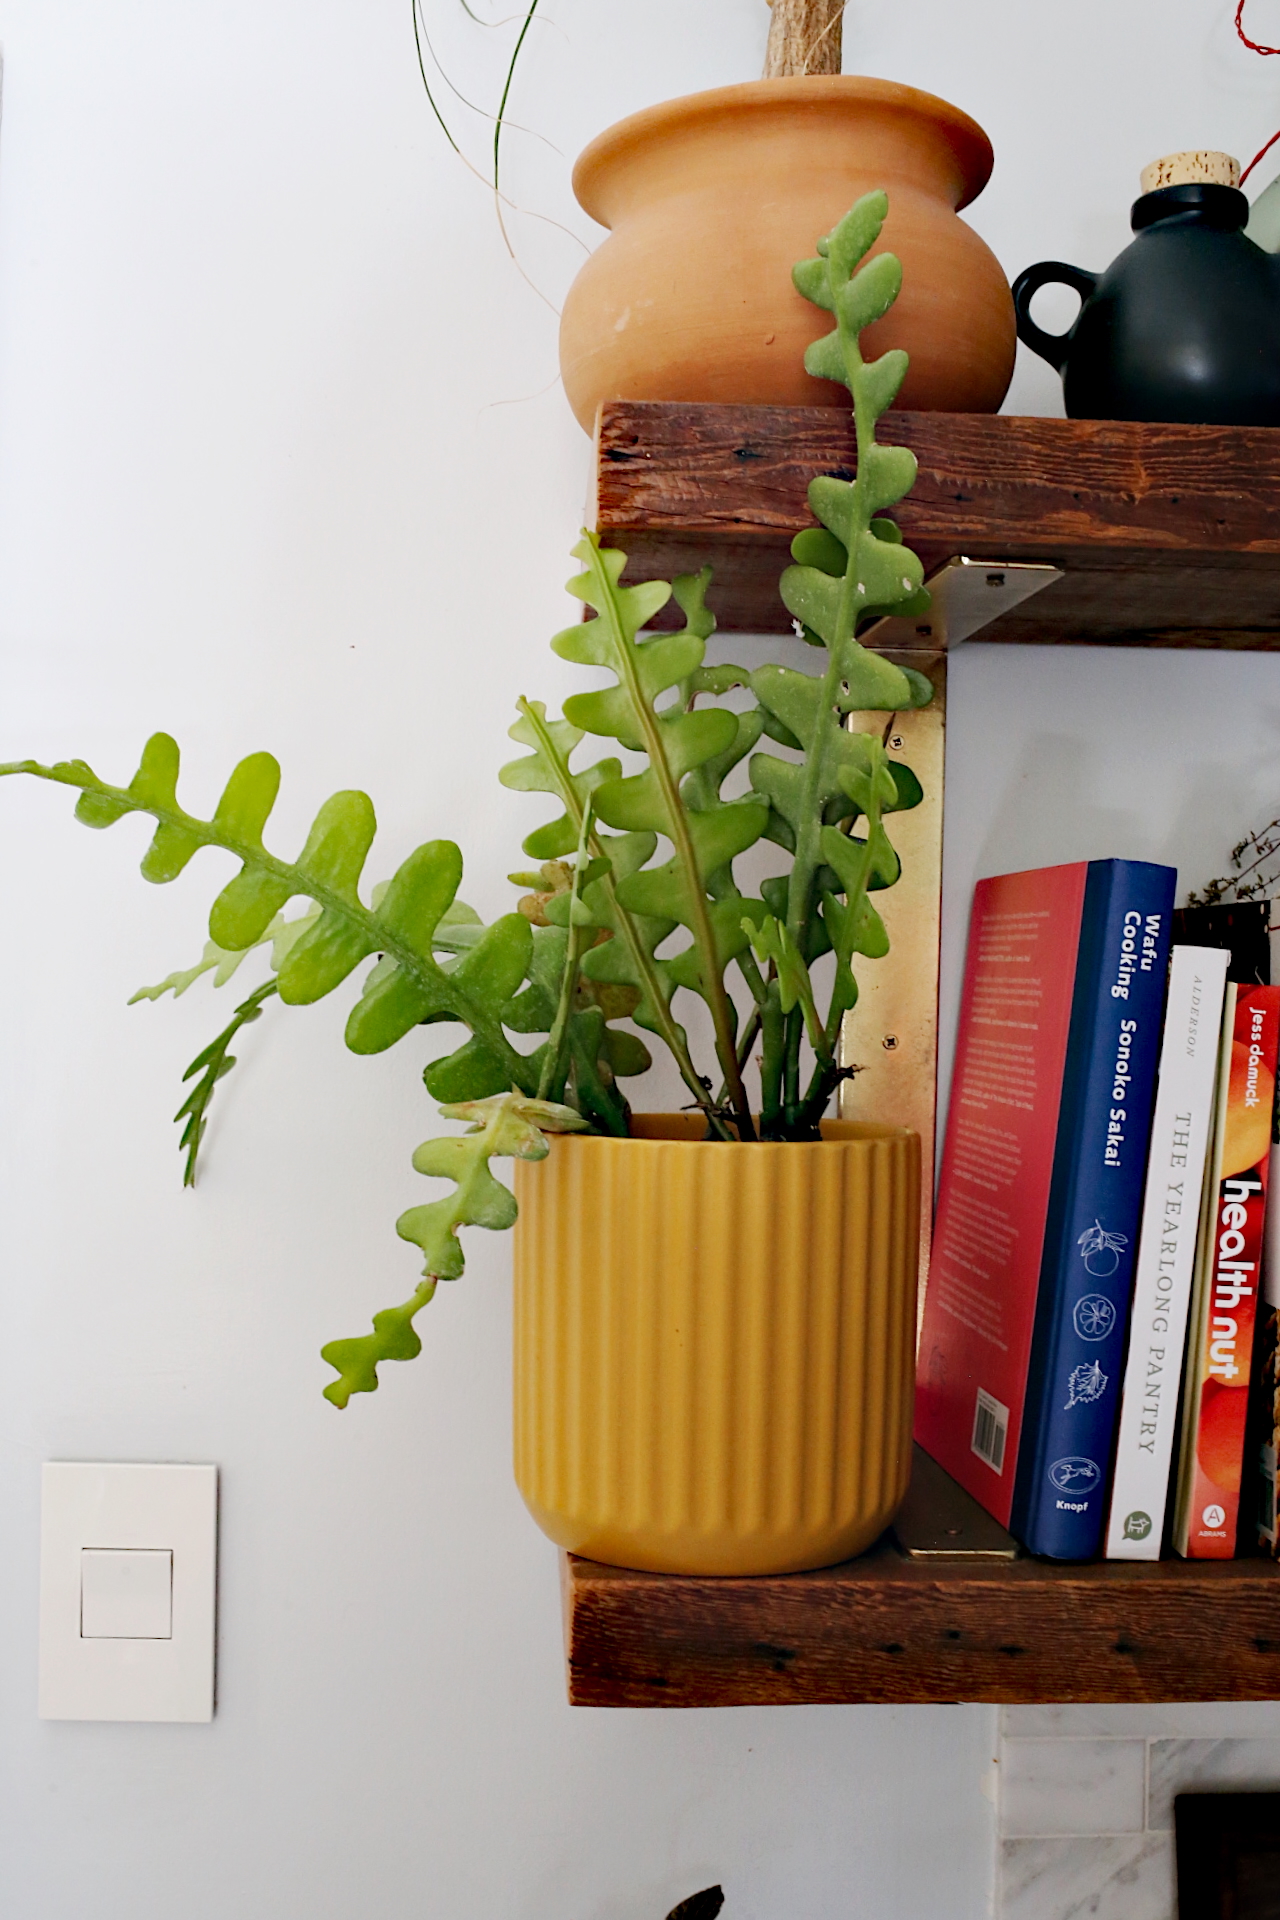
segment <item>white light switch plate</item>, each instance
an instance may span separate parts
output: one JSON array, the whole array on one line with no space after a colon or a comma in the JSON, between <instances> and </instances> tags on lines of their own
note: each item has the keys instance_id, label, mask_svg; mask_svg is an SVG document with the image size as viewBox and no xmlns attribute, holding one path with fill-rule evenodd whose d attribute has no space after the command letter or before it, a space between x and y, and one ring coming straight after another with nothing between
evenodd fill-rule
<instances>
[{"instance_id":1,"label":"white light switch plate","mask_svg":"<svg viewBox=\"0 0 1280 1920\"><path fill-rule=\"evenodd\" d=\"M41 1566L39 1710L44 1719L208 1722L213 1713L217 1499L217 1468L207 1465L54 1462L43 1467Z\"/></svg>"}]
</instances>

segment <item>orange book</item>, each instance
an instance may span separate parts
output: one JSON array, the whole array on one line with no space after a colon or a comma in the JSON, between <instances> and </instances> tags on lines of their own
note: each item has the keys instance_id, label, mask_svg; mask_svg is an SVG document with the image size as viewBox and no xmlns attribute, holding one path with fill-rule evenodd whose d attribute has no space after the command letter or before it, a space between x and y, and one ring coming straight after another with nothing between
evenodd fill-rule
<instances>
[{"instance_id":1,"label":"orange book","mask_svg":"<svg viewBox=\"0 0 1280 1920\"><path fill-rule=\"evenodd\" d=\"M1219 1079L1218 1111L1210 1149L1188 1347L1174 1545L1187 1558L1229 1559L1235 1555L1250 1377L1259 1297L1280 1022L1280 986L1229 987Z\"/></svg>"}]
</instances>

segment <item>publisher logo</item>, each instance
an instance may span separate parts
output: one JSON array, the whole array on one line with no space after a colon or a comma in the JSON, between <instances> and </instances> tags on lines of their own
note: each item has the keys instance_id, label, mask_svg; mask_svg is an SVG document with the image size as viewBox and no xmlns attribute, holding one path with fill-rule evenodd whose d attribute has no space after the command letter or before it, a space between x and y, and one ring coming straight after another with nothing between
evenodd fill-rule
<instances>
[{"instance_id":1,"label":"publisher logo","mask_svg":"<svg viewBox=\"0 0 1280 1920\"><path fill-rule=\"evenodd\" d=\"M1063 1494L1089 1494L1097 1489L1102 1479L1101 1469L1094 1460L1081 1456L1066 1456L1055 1461L1048 1469L1048 1477L1052 1485Z\"/></svg>"},{"instance_id":2,"label":"publisher logo","mask_svg":"<svg viewBox=\"0 0 1280 1920\"><path fill-rule=\"evenodd\" d=\"M1106 1296L1096 1293L1089 1293L1078 1299L1073 1310L1073 1322L1077 1333L1084 1341L1095 1342L1105 1339L1113 1330L1116 1320L1116 1310L1113 1304Z\"/></svg>"},{"instance_id":3,"label":"publisher logo","mask_svg":"<svg viewBox=\"0 0 1280 1920\"><path fill-rule=\"evenodd\" d=\"M1224 1508L1217 1504L1210 1504L1203 1510L1202 1519L1204 1526L1211 1530L1217 1530L1224 1527L1226 1516Z\"/></svg>"},{"instance_id":4,"label":"publisher logo","mask_svg":"<svg viewBox=\"0 0 1280 1920\"><path fill-rule=\"evenodd\" d=\"M1151 1534L1153 1524L1150 1515L1142 1511L1134 1511L1126 1516L1123 1528L1124 1537L1129 1540L1138 1541L1144 1540Z\"/></svg>"}]
</instances>

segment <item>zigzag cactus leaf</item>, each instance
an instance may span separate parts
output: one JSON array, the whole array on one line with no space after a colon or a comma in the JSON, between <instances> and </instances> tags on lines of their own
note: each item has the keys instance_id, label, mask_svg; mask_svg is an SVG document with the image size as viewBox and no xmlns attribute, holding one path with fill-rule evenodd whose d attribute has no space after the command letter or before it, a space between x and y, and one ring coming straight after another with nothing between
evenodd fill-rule
<instances>
[{"instance_id":1,"label":"zigzag cactus leaf","mask_svg":"<svg viewBox=\"0 0 1280 1920\"><path fill-rule=\"evenodd\" d=\"M834 827L826 826L822 829L822 852L837 876L847 899L868 888L872 877L878 878L882 888L894 885L900 874L900 860L878 821L865 841L843 833Z\"/></svg>"},{"instance_id":2,"label":"zigzag cactus leaf","mask_svg":"<svg viewBox=\"0 0 1280 1920\"><path fill-rule=\"evenodd\" d=\"M653 593L616 587L627 556L600 548L594 536L586 535L574 553L588 562L589 571L570 583L570 590L596 607L600 617L556 636L552 646L567 657L610 666L619 682L605 702L574 709L571 720L600 725L628 745L642 737L646 748L665 743L665 720L687 718L678 707L659 718L653 702L672 685L685 687L701 669L705 638L715 625L704 600L709 571L677 580L674 590L688 622L683 632L640 643L634 621L658 611L672 591L660 582ZM629 910L621 895L622 883L652 857L658 830L646 818L635 831L613 838L590 831L588 852L609 859L611 873L583 889L582 904L612 938L582 955L582 976L605 986L633 988L638 996L633 1018L664 1039L697 1103L709 1107L709 1095L689 1056L687 1036L670 1009L675 980L654 954L678 921ZM621 783L619 762L604 761L581 777L570 773L567 757L583 736L576 724L550 723L541 704L521 700L522 720L511 734L536 748L532 757L503 770L508 783L555 791L565 807L565 817L524 842L528 853L568 852L580 830L588 796L601 819L608 819L599 795ZM733 1016L720 979L718 1043L730 1040ZM678 777L664 761L660 769L674 800L673 815L683 822ZM728 748L737 738L737 719L723 714L715 744ZM710 953L711 928L704 916L700 927Z\"/></svg>"},{"instance_id":3,"label":"zigzag cactus leaf","mask_svg":"<svg viewBox=\"0 0 1280 1920\"><path fill-rule=\"evenodd\" d=\"M466 1134L429 1140L418 1147L412 1158L418 1173L455 1182L455 1192L441 1200L407 1210L397 1222L397 1233L423 1250L426 1278L455 1279L463 1272L464 1258L457 1232L466 1224L501 1230L513 1224L517 1211L514 1195L491 1175L489 1159L509 1155L529 1160L543 1159L549 1150L546 1133L590 1130L580 1114L563 1104L529 1098L514 1090L491 1097L442 1106L441 1117L469 1122Z\"/></svg>"},{"instance_id":4,"label":"zigzag cactus leaf","mask_svg":"<svg viewBox=\"0 0 1280 1920\"><path fill-rule=\"evenodd\" d=\"M830 312L834 312L834 301L828 285L827 262L823 256L798 263L792 269L793 283L804 298Z\"/></svg>"},{"instance_id":5,"label":"zigzag cactus leaf","mask_svg":"<svg viewBox=\"0 0 1280 1920\"><path fill-rule=\"evenodd\" d=\"M818 570L837 579L843 579L848 565L847 551L842 541L824 527L804 529L791 543L792 558L802 567Z\"/></svg>"},{"instance_id":6,"label":"zigzag cactus leaf","mask_svg":"<svg viewBox=\"0 0 1280 1920\"><path fill-rule=\"evenodd\" d=\"M424 1282L407 1303L375 1315L372 1335L332 1342L322 1348L322 1357L340 1376L324 1389L326 1399L343 1409L353 1393L375 1391L378 1385L377 1366L384 1360L411 1360L421 1351L421 1342L412 1325L413 1317L432 1298L438 1280L459 1278L465 1263L458 1235L462 1226L477 1225L499 1231L513 1224L517 1210L514 1196L489 1171L490 1158L510 1155L529 1160L543 1159L548 1151L547 1133L589 1130L581 1116L568 1107L530 1098L514 1090L493 1097L441 1107L441 1117L469 1122L466 1134L427 1141L414 1152L413 1163L419 1173L455 1182L453 1195L405 1212L396 1224L400 1236L420 1247L425 1257Z\"/></svg>"},{"instance_id":7,"label":"zigzag cactus leaf","mask_svg":"<svg viewBox=\"0 0 1280 1920\"><path fill-rule=\"evenodd\" d=\"M713 576L712 567L706 566L696 573L676 576L672 582L672 594L685 617L685 630L704 642L715 632L717 623L714 615L706 604L706 598ZM698 672L708 671L699 667ZM730 668L733 673L739 670Z\"/></svg>"},{"instance_id":8,"label":"zigzag cactus leaf","mask_svg":"<svg viewBox=\"0 0 1280 1920\"><path fill-rule=\"evenodd\" d=\"M885 769L879 740L847 733L843 717L860 710L887 711L924 704L932 695L926 678L887 662L861 646L856 634L875 615L899 610L922 611L927 604L920 562L880 514L910 490L917 466L910 450L876 445L875 424L900 391L908 360L896 350L869 364L861 352L860 330L887 314L901 285L901 267L891 253L865 258L880 236L888 199L881 193L864 196L793 275L799 292L835 318L836 326L805 355L810 372L846 383L853 398L858 457L855 481L818 475L809 488L809 502L820 527L798 537L779 589L804 637L818 636L828 650L827 666L819 677L776 666L758 669L750 682L760 704L800 742L805 757L799 765L764 752L751 758L752 785L770 805L770 837L792 844L794 859L786 890L785 942L770 958L780 986L785 953L801 962L818 949L813 930L819 919L836 950L837 968L823 1035L830 1050L842 1014L858 991L847 963L860 939L876 940L863 908L868 885L893 883L899 868L880 823L880 813L899 801L899 789ZM822 1049L810 1095L799 1105L781 1081L785 1056L794 1062L796 1001L766 1017L763 1110L784 1131L820 1114L832 1089L834 1068L822 1068ZM835 826L851 806L856 811L869 779L876 791L868 829L869 848L859 852ZM853 889L842 908L835 894L840 886ZM781 1040L770 1019L788 1022Z\"/></svg>"},{"instance_id":9,"label":"zigzag cactus leaf","mask_svg":"<svg viewBox=\"0 0 1280 1920\"><path fill-rule=\"evenodd\" d=\"M429 1094L438 1101L454 1103L479 1100L501 1093L504 1089L503 1073L505 1062L483 1042L471 1037L454 1052L428 1065L423 1074L424 1083Z\"/></svg>"},{"instance_id":10,"label":"zigzag cactus leaf","mask_svg":"<svg viewBox=\"0 0 1280 1920\"><path fill-rule=\"evenodd\" d=\"M827 261L831 286L837 287L848 278L879 237L888 211L888 195L882 190L876 190L861 197L818 246L818 251Z\"/></svg>"},{"instance_id":11,"label":"zigzag cactus leaf","mask_svg":"<svg viewBox=\"0 0 1280 1920\"><path fill-rule=\"evenodd\" d=\"M576 850L582 810L590 796L603 780L619 776L622 763L615 758L606 759L578 775L569 771L568 761L586 734L566 720L548 721L544 702L521 700L521 716L509 730L509 737L534 750L526 757L508 763L499 770L499 780L505 787L521 792L547 792L563 800L567 787L576 803L572 815L567 809L559 818L535 830L523 841L523 850L530 858L546 861L564 857Z\"/></svg>"},{"instance_id":12,"label":"zigzag cactus leaf","mask_svg":"<svg viewBox=\"0 0 1280 1920\"><path fill-rule=\"evenodd\" d=\"M834 309L842 331L855 335L883 317L897 298L902 286L902 267L896 256L886 253L875 257L836 293ZM833 255L828 257L828 267L833 280L840 269Z\"/></svg>"},{"instance_id":13,"label":"zigzag cactus leaf","mask_svg":"<svg viewBox=\"0 0 1280 1920\"><path fill-rule=\"evenodd\" d=\"M367 944L369 928L354 923L344 908L360 907L357 885L377 829L372 803L364 793L350 791L332 795L318 812L297 865L325 895L332 896L338 904L325 908L317 925L290 956L289 970L281 982L282 999L298 1005L319 999L334 988L374 946ZM252 945L290 896L288 879L270 875L257 863L248 866L220 894L210 913L210 935L226 946Z\"/></svg>"},{"instance_id":14,"label":"zigzag cactus leaf","mask_svg":"<svg viewBox=\"0 0 1280 1920\"><path fill-rule=\"evenodd\" d=\"M212 971L214 975L213 985L220 988L232 978L252 949L246 949L230 952L219 947L212 941L206 941L200 961L191 967L171 973L156 985L138 988L127 1003L131 1005L144 1000L158 1001L166 992L172 992L175 999L182 996L199 978ZM271 930L258 945L265 945Z\"/></svg>"},{"instance_id":15,"label":"zigzag cactus leaf","mask_svg":"<svg viewBox=\"0 0 1280 1920\"><path fill-rule=\"evenodd\" d=\"M882 741L872 739L868 765L859 769L844 769L841 784L865 822L865 837L858 839L826 824L821 831L821 849L844 895L843 906L838 909L829 891L824 891L824 917L836 953L834 990L826 1025L826 1036L833 1046L842 1013L855 1003L858 990L849 965L855 951L870 957L882 957L888 950L888 938L882 922L866 897L871 885L888 886L896 883L900 870L899 858L882 826L882 813L898 808L900 791Z\"/></svg>"},{"instance_id":16,"label":"zigzag cactus leaf","mask_svg":"<svg viewBox=\"0 0 1280 1920\"><path fill-rule=\"evenodd\" d=\"M902 349L890 349L876 360L865 363L861 378L868 405L876 418L889 409L897 397L909 368L909 356Z\"/></svg>"},{"instance_id":17,"label":"zigzag cactus leaf","mask_svg":"<svg viewBox=\"0 0 1280 1920\"><path fill-rule=\"evenodd\" d=\"M863 496L868 514L873 515L898 502L911 490L917 476L918 466L915 454L908 448L872 445L868 447L864 460L860 465L863 470Z\"/></svg>"},{"instance_id":18,"label":"zigzag cactus leaf","mask_svg":"<svg viewBox=\"0 0 1280 1920\"><path fill-rule=\"evenodd\" d=\"M648 1071L652 1064L652 1056L640 1037L626 1030L606 1024L602 1037L601 1054L617 1077L633 1077ZM606 1016L601 1008L602 1019Z\"/></svg>"},{"instance_id":19,"label":"zigzag cactus leaf","mask_svg":"<svg viewBox=\"0 0 1280 1920\"><path fill-rule=\"evenodd\" d=\"M688 927L698 953L693 965L712 1016L717 1054L739 1131L748 1139L755 1133L734 1042L735 1014L723 981L723 965L711 919L707 877L725 863L719 847L735 840L739 852L761 837L769 812L748 800L728 831L708 818L700 831L713 854L708 865L700 855L700 832L680 793L685 774L733 746L737 738L736 716L719 709L684 711L679 705L658 707L657 701L702 667L707 627L698 584L686 591L694 619L683 631L639 640L640 625L665 603L669 590L618 587L626 556L601 548L597 536L588 533L574 550L587 569L569 586L598 616L557 636L552 645L565 658L610 669L618 684L607 692L573 697L564 707L571 723L608 734L646 753L650 765L642 775L604 782L593 795L597 812L605 823L624 829L657 831L671 841L677 875L635 894L639 875L618 889L621 905L654 917L671 918Z\"/></svg>"},{"instance_id":20,"label":"zigzag cactus leaf","mask_svg":"<svg viewBox=\"0 0 1280 1920\"><path fill-rule=\"evenodd\" d=\"M819 1057L831 1055L817 1010L808 969L804 957L795 945L783 924L772 915L765 915L758 925L746 920L744 927L757 960L764 965L772 965L776 979L781 1013L788 1014L798 1005L801 1009L810 1041Z\"/></svg>"},{"instance_id":21,"label":"zigzag cactus leaf","mask_svg":"<svg viewBox=\"0 0 1280 1920\"><path fill-rule=\"evenodd\" d=\"M236 1010L230 1023L192 1063L183 1076L184 1083L198 1073L200 1078L174 1117L176 1122L185 1122L179 1145L186 1153L184 1186L194 1186L199 1151L206 1128L208 1111L216 1086L237 1063L228 1046L240 1029L260 1017L263 1001L279 991L276 979L261 984ZM253 948L230 953L208 940L200 962L188 969L174 972L156 986L140 988L130 998L131 1005L145 999L154 1000L171 991L177 999L205 974L212 971L215 989L228 983ZM320 910L312 907L291 922L278 915L257 945L271 945L271 966L277 971L298 939L318 920Z\"/></svg>"},{"instance_id":22,"label":"zigzag cactus leaf","mask_svg":"<svg viewBox=\"0 0 1280 1920\"><path fill-rule=\"evenodd\" d=\"M590 949L583 959L583 973L602 982L633 987L639 996L634 1018L665 1039L690 1087L702 1092L689 1059L686 1035L670 1011L671 984L653 956L655 947L671 933L675 923L647 924L625 911L618 899L617 883L647 863L657 846L657 834L648 832L606 837L592 831L587 844L591 855L608 859L610 872L584 889L583 900L598 925L615 936L606 946ZM621 762L607 759L580 777L570 773L567 756L584 736L565 722L548 722L543 703L520 700L521 718L510 735L534 746L534 754L501 770L506 784L555 793L566 809L564 817L525 839L524 850L536 857L545 848L571 852L578 844L586 801L598 788L597 774L616 779Z\"/></svg>"},{"instance_id":23,"label":"zigzag cactus leaf","mask_svg":"<svg viewBox=\"0 0 1280 1920\"><path fill-rule=\"evenodd\" d=\"M549 925L533 928L527 986L503 1008L503 1024L511 1031L521 1033L549 1033L555 1016L560 985L567 956L568 938L566 930Z\"/></svg>"},{"instance_id":24,"label":"zigzag cactus leaf","mask_svg":"<svg viewBox=\"0 0 1280 1920\"><path fill-rule=\"evenodd\" d=\"M407 1361L416 1358L421 1351L421 1341L412 1324L414 1316L433 1298L437 1283L434 1278L422 1282L408 1302L373 1315L373 1334L329 1343L321 1350L321 1358L338 1372L339 1377L324 1388L324 1397L341 1410L346 1407L353 1393L376 1391L378 1386L377 1366L384 1361Z\"/></svg>"},{"instance_id":25,"label":"zigzag cactus leaf","mask_svg":"<svg viewBox=\"0 0 1280 1920\"><path fill-rule=\"evenodd\" d=\"M263 832L278 795L281 775L278 763L270 753L261 752L245 757L233 771L215 810L214 821L220 831L253 846L261 846Z\"/></svg>"},{"instance_id":26,"label":"zigzag cactus leaf","mask_svg":"<svg viewBox=\"0 0 1280 1920\"><path fill-rule=\"evenodd\" d=\"M452 985L463 987L470 998L503 1010L525 982L532 956L533 931L529 921L517 913L505 915L483 932L481 939L447 969ZM506 1054L475 1035L454 1053L429 1065L424 1076L428 1091L437 1099L450 1102L473 1101L502 1093L510 1084L506 1077ZM524 1061L525 1075L532 1077L532 1063Z\"/></svg>"},{"instance_id":27,"label":"zigzag cactus leaf","mask_svg":"<svg viewBox=\"0 0 1280 1920\"><path fill-rule=\"evenodd\" d=\"M236 1008L231 1022L194 1060L183 1075L184 1083L196 1075L200 1076L175 1116L175 1122L186 1122L178 1145L185 1153L184 1186L195 1186L198 1155L206 1128L208 1111L217 1084L237 1063L229 1048L237 1033L260 1018L265 1000L278 991L274 980L262 984Z\"/></svg>"},{"instance_id":28,"label":"zigzag cactus leaf","mask_svg":"<svg viewBox=\"0 0 1280 1920\"><path fill-rule=\"evenodd\" d=\"M148 742L130 788L111 787L80 760L47 766L32 760L0 765L0 776L20 773L80 789L77 817L99 828L138 811L157 820L156 839L164 856L150 877L168 877L178 842L221 847L242 860L241 872L218 897L210 918L210 936L224 951L243 949L263 938L278 912L296 895L310 898L320 910L319 918L283 957L279 979L281 996L296 1003L318 998L346 977L360 957L378 952L394 962L395 971L382 970L378 986L353 1012L355 1051L377 1051L424 1018L456 1018L506 1062L506 1083L527 1088L528 1066L504 1035L497 1011L470 995L464 981L440 968L430 947L435 927L453 901L461 874L461 855L450 841L429 842L404 862L375 911L362 905L356 887L374 830L373 808L363 794L337 794L321 808L298 863L283 862L265 850L259 834L279 775L275 761L264 753L239 764L211 822L187 815L175 798L179 748L161 733Z\"/></svg>"}]
</instances>

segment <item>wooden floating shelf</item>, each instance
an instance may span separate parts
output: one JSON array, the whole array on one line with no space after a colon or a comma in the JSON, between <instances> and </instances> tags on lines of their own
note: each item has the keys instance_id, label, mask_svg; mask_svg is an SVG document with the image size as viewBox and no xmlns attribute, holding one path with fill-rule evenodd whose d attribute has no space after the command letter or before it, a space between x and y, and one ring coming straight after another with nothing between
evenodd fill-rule
<instances>
[{"instance_id":1,"label":"wooden floating shelf","mask_svg":"<svg viewBox=\"0 0 1280 1920\"><path fill-rule=\"evenodd\" d=\"M1280 1567L1267 1561L1055 1564L1033 1560L913 1561L888 1540L858 1559L818 1572L749 1579L689 1578L634 1572L564 1556L564 1588L569 1699L575 1706L693 1707L817 1703L1182 1702L1280 1698Z\"/></svg>"},{"instance_id":2,"label":"wooden floating shelf","mask_svg":"<svg viewBox=\"0 0 1280 1920\"><path fill-rule=\"evenodd\" d=\"M929 572L958 553L986 561L1033 560L1061 565L1065 578L981 631L983 641L1280 649L1280 429L1207 427L891 411L880 423L881 439L912 447L920 464L918 483L894 514ZM785 632L790 623L775 590L794 533L813 523L806 501L807 482L819 472L853 477L855 457L851 423L843 410L618 401L604 405L598 427L595 525L604 540L629 553L628 580L670 576L711 563L717 575L709 600L724 631Z\"/></svg>"}]
</instances>

